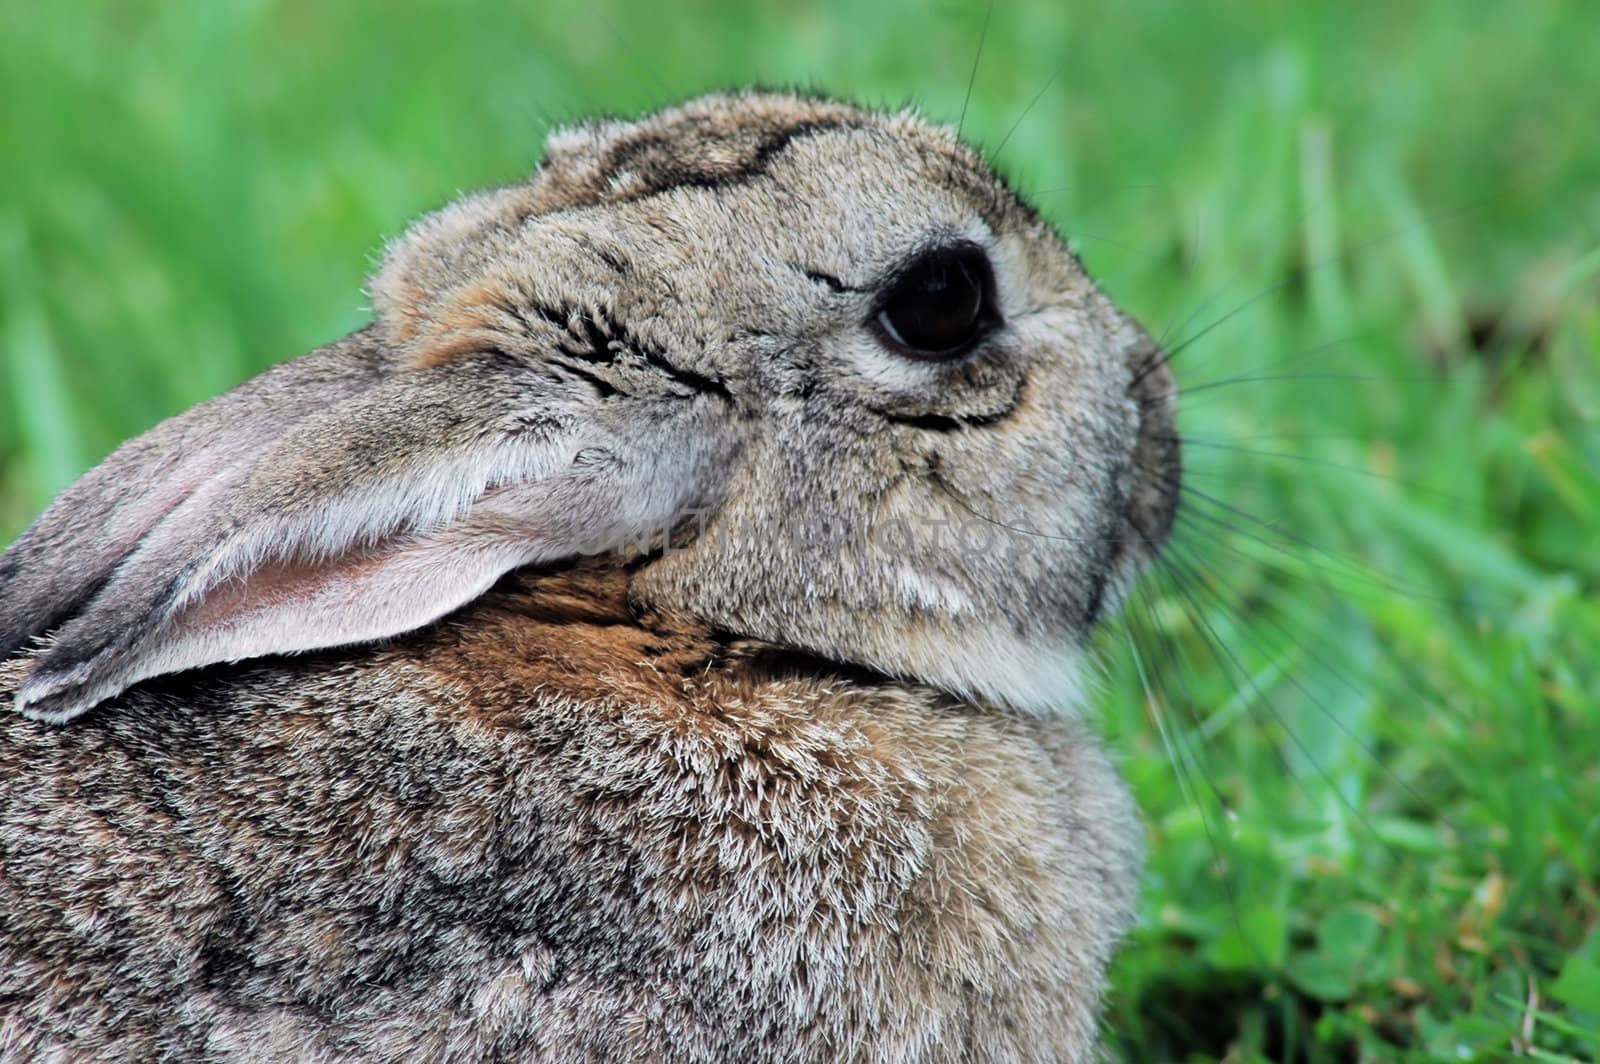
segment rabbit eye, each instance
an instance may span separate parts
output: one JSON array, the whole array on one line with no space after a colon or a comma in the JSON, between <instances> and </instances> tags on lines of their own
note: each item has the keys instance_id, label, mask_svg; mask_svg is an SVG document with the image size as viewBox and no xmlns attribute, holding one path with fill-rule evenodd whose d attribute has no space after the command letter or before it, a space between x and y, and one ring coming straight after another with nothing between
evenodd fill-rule
<instances>
[{"instance_id":1,"label":"rabbit eye","mask_svg":"<svg viewBox=\"0 0 1600 1064\"><path fill-rule=\"evenodd\" d=\"M982 249L968 244L931 251L918 259L896 279L888 290L875 321L886 342L899 354L922 359L950 359L965 354L994 323L992 271Z\"/></svg>"}]
</instances>

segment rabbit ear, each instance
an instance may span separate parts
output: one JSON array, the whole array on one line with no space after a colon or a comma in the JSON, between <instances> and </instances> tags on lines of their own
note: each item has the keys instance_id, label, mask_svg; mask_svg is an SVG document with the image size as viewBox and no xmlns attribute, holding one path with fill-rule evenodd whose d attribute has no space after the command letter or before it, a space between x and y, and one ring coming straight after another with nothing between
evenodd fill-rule
<instances>
[{"instance_id":1,"label":"rabbit ear","mask_svg":"<svg viewBox=\"0 0 1600 1064\"><path fill-rule=\"evenodd\" d=\"M71 719L142 679L203 665L380 639L412 630L477 597L511 568L640 541L710 497L714 431L695 423L698 404L669 399L644 416L598 400L594 388L498 354L475 355L432 367L388 370L357 338L286 365L124 447L60 498L0 561L0 648L8 652L55 629L15 699L25 715L57 722Z\"/></svg>"},{"instance_id":2,"label":"rabbit ear","mask_svg":"<svg viewBox=\"0 0 1600 1064\"><path fill-rule=\"evenodd\" d=\"M170 419L125 444L63 492L0 560L0 661L62 623L95 596L115 568L159 522L201 490L213 495L240 482L268 447L299 420L355 394L377 380L381 370L380 357L366 330L290 363L278 366L218 397Z\"/></svg>"}]
</instances>

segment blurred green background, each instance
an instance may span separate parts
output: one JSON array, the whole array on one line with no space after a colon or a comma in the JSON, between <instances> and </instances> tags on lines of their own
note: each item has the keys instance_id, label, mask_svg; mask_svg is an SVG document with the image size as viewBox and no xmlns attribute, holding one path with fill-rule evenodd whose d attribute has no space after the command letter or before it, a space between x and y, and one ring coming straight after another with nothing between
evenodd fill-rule
<instances>
[{"instance_id":1,"label":"blurred green background","mask_svg":"<svg viewBox=\"0 0 1600 1064\"><path fill-rule=\"evenodd\" d=\"M595 112L633 113L716 86L797 84L887 105L914 104L965 129L1072 239L1112 295L1178 348L1191 493L1168 566L1147 581L1106 636L1101 718L1149 819L1151 854L1141 924L1118 963L1107 1022L1119 1051L1135 1060L1592 1060L1600 1050L1600 505L1600 14L1581 3L1254 4L983 4L491 4L85 3L0 7L0 533L8 541L56 491L123 439L273 363L334 338L367 319L361 282L383 240L462 190L516 179L533 164L548 126Z\"/></svg>"}]
</instances>

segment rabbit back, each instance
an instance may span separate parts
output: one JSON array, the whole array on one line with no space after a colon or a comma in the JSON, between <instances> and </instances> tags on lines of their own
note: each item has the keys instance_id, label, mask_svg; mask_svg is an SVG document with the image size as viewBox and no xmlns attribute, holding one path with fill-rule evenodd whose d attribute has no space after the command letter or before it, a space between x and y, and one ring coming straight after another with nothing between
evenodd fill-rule
<instances>
[{"instance_id":1,"label":"rabbit back","mask_svg":"<svg viewBox=\"0 0 1600 1064\"><path fill-rule=\"evenodd\" d=\"M8 715L0 732L0 1055L485 1059L1089 1059L1103 969L1132 911L1138 836L1125 789L1079 721L1004 712L629 609L625 573L580 570L517 577L447 621L390 644L186 673L141 685L66 730ZM16 686L27 663L0 665L0 689Z\"/></svg>"}]
</instances>

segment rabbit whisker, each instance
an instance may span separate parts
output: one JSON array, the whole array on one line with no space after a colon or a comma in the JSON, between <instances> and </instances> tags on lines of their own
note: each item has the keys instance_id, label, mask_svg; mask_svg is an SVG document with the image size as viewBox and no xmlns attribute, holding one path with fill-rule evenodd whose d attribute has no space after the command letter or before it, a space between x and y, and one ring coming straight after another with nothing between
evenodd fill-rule
<instances>
[{"instance_id":1,"label":"rabbit whisker","mask_svg":"<svg viewBox=\"0 0 1600 1064\"><path fill-rule=\"evenodd\" d=\"M970 73L956 132L958 139L962 133L975 82L994 9L994 0L989 0L981 30Z\"/></svg>"}]
</instances>

